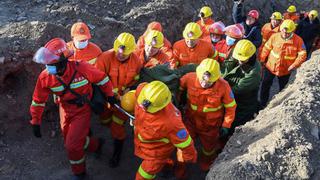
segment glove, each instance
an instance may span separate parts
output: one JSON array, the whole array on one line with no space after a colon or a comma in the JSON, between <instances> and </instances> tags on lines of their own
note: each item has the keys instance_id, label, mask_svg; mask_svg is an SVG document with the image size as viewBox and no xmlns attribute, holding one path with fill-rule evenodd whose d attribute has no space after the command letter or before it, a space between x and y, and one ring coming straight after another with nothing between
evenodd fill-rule
<instances>
[{"instance_id":1,"label":"glove","mask_svg":"<svg viewBox=\"0 0 320 180\"><path fill-rule=\"evenodd\" d=\"M107 99L108 102L112 105L116 104L118 101L116 97L114 96L108 96Z\"/></svg>"},{"instance_id":2,"label":"glove","mask_svg":"<svg viewBox=\"0 0 320 180\"><path fill-rule=\"evenodd\" d=\"M229 130L231 129L223 127L221 128L220 129L219 134L219 138L222 139L226 139L227 138L229 134Z\"/></svg>"},{"instance_id":3,"label":"glove","mask_svg":"<svg viewBox=\"0 0 320 180\"><path fill-rule=\"evenodd\" d=\"M42 137L40 129L40 125L32 125L33 133L35 137L40 138Z\"/></svg>"}]
</instances>

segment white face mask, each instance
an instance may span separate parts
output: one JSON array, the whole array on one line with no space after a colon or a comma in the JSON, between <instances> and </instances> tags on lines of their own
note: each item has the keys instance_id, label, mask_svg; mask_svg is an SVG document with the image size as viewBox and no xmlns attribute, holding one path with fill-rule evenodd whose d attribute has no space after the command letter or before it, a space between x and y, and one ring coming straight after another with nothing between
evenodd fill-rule
<instances>
[{"instance_id":1,"label":"white face mask","mask_svg":"<svg viewBox=\"0 0 320 180\"><path fill-rule=\"evenodd\" d=\"M84 41L74 41L74 44L77 49L82 49L86 48L88 44L88 40Z\"/></svg>"}]
</instances>

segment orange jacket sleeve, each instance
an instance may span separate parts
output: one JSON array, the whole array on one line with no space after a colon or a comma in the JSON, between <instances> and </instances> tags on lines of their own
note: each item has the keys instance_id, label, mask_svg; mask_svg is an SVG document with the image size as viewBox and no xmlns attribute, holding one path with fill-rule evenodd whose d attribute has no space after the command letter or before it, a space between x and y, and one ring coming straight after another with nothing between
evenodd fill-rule
<instances>
[{"instance_id":1,"label":"orange jacket sleeve","mask_svg":"<svg viewBox=\"0 0 320 180\"><path fill-rule=\"evenodd\" d=\"M182 91L186 90L188 81L190 76L190 73L185 74L181 79L180 77L180 88L178 88Z\"/></svg>"},{"instance_id":2,"label":"orange jacket sleeve","mask_svg":"<svg viewBox=\"0 0 320 180\"><path fill-rule=\"evenodd\" d=\"M110 63L108 62L110 61L107 57L106 52L103 53L98 56L96 64L95 63L96 68L97 68L103 72L107 73L108 75Z\"/></svg>"},{"instance_id":3,"label":"orange jacket sleeve","mask_svg":"<svg viewBox=\"0 0 320 180\"><path fill-rule=\"evenodd\" d=\"M270 53L273 48L273 41L275 40L273 40L275 36L274 35L276 34L272 35L269 39L265 44L263 47L259 58L261 62L265 63L267 61L267 57L268 57Z\"/></svg>"},{"instance_id":4,"label":"orange jacket sleeve","mask_svg":"<svg viewBox=\"0 0 320 180\"><path fill-rule=\"evenodd\" d=\"M103 72L97 69L91 65L87 63L83 62L79 62L78 69L89 81L90 82L99 86L100 86L101 90L105 93L106 96L112 96L114 95L112 89L113 91L113 87L111 82L108 76Z\"/></svg>"},{"instance_id":5,"label":"orange jacket sleeve","mask_svg":"<svg viewBox=\"0 0 320 180\"><path fill-rule=\"evenodd\" d=\"M237 107L233 92L228 84L226 84L225 89L225 90L222 101L224 105L225 111L224 120L222 126L222 127L229 128L230 128L235 118L235 114L236 108Z\"/></svg>"},{"instance_id":6,"label":"orange jacket sleeve","mask_svg":"<svg viewBox=\"0 0 320 180\"><path fill-rule=\"evenodd\" d=\"M31 124L35 124L40 125L42 120L42 116L45 106L45 104L51 91L50 90L49 88L45 87L45 86L42 80L44 77L45 73L43 72L39 75L34 91L32 101L30 108L30 113L32 118L30 122Z\"/></svg>"},{"instance_id":7,"label":"orange jacket sleeve","mask_svg":"<svg viewBox=\"0 0 320 180\"><path fill-rule=\"evenodd\" d=\"M297 50L298 55L293 64L295 68L296 68L300 67L302 63L306 61L307 55L306 48L304 43L302 39L299 39L297 46L298 47Z\"/></svg>"},{"instance_id":8,"label":"orange jacket sleeve","mask_svg":"<svg viewBox=\"0 0 320 180\"><path fill-rule=\"evenodd\" d=\"M173 46L173 58L172 62L174 63L175 67L178 67L179 65L179 61L180 53L178 49L179 49L178 45L176 42Z\"/></svg>"},{"instance_id":9,"label":"orange jacket sleeve","mask_svg":"<svg viewBox=\"0 0 320 180\"><path fill-rule=\"evenodd\" d=\"M173 112L172 119L170 122L169 127L169 137L168 137L171 143L177 148L182 150L182 154L184 162L196 162L197 154L196 150L195 149L193 141L186 128L182 122L181 114L179 110L175 108L173 104L168 104L173 107L172 108Z\"/></svg>"}]
</instances>

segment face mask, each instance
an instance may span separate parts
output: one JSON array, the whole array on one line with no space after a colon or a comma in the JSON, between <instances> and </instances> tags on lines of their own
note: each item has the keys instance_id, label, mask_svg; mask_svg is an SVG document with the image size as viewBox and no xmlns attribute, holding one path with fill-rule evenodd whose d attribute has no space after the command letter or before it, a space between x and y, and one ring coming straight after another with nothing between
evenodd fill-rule
<instances>
[{"instance_id":1,"label":"face mask","mask_svg":"<svg viewBox=\"0 0 320 180\"><path fill-rule=\"evenodd\" d=\"M74 41L74 44L77 49L85 49L83 48L87 47L88 43L88 40L84 41Z\"/></svg>"},{"instance_id":2,"label":"face mask","mask_svg":"<svg viewBox=\"0 0 320 180\"><path fill-rule=\"evenodd\" d=\"M46 65L46 69L48 72L48 73L53 75L57 74L57 67L55 66L50 65Z\"/></svg>"},{"instance_id":3,"label":"face mask","mask_svg":"<svg viewBox=\"0 0 320 180\"><path fill-rule=\"evenodd\" d=\"M226 44L229 46L231 46L235 44L236 39L232 38L228 36L226 38Z\"/></svg>"}]
</instances>

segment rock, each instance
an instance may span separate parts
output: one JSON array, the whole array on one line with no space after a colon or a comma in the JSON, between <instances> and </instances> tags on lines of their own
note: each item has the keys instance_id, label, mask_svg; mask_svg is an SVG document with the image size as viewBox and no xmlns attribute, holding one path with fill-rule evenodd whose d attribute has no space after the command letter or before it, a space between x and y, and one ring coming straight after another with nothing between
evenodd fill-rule
<instances>
[{"instance_id":1,"label":"rock","mask_svg":"<svg viewBox=\"0 0 320 180\"><path fill-rule=\"evenodd\" d=\"M3 56L1 57L0 58L0 64L3 64L5 61L5 57Z\"/></svg>"}]
</instances>

